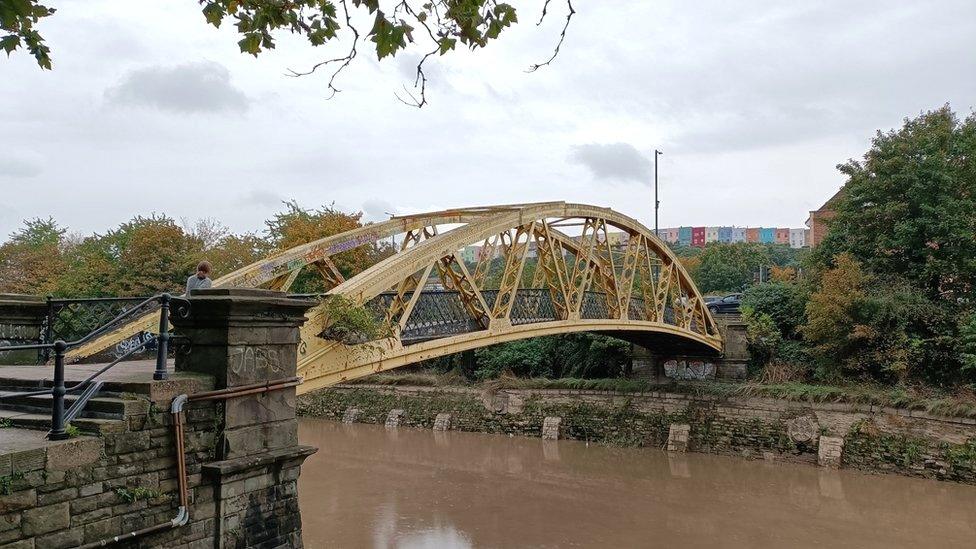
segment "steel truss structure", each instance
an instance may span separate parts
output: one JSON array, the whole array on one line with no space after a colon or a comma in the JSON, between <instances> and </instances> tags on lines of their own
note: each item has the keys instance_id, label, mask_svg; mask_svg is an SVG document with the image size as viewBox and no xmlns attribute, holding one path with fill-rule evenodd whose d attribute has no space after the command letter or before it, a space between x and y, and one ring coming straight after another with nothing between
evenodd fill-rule
<instances>
[{"instance_id":1,"label":"steel truss structure","mask_svg":"<svg viewBox=\"0 0 976 549\"><path fill-rule=\"evenodd\" d=\"M379 321L387 324L389 337L350 345L324 337L331 323L326 302L311 310L302 331L298 371L304 380L298 392L305 392L432 358L523 338L584 331L606 333L668 352L716 354L722 351L722 337L693 281L667 246L638 221L608 208L557 202L467 208L399 216L290 249L214 280L214 287L267 288L287 292L303 269L313 268L328 285L323 301L339 295L374 312ZM356 247L369 245L403 234L397 253L346 279L331 258ZM151 318L134 322L75 351L69 359L89 355L140 332L156 330ZM460 252L469 245L481 245L476 262L466 264ZM621 244L611 244L611 234L617 230L627 236Z\"/></svg>"}]
</instances>

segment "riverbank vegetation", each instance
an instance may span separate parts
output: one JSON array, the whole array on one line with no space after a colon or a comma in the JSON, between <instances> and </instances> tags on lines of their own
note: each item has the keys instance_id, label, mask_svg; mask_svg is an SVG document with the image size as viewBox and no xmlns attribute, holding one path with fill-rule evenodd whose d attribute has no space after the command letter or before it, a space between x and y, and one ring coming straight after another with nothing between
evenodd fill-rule
<instances>
[{"instance_id":1,"label":"riverbank vegetation","mask_svg":"<svg viewBox=\"0 0 976 549\"><path fill-rule=\"evenodd\" d=\"M610 378L587 379L567 378L518 377L507 375L488 380L472 380L454 372L438 372L430 370L414 369L410 371L394 371L377 374L350 382L354 385L376 385L430 387L473 387L487 390L512 389L566 390L575 391L607 391L623 393L639 393L662 392L717 398L752 397L773 398L806 403L849 403L923 411L931 414L952 417L976 417L976 393L968 386L949 391L923 385L893 386L874 383L851 383L832 385L820 383L793 382L771 383L756 379L744 382L700 381L674 381L656 382L650 379Z\"/></svg>"},{"instance_id":2,"label":"riverbank vegetation","mask_svg":"<svg viewBox=\"0 0 976 549\"><path fill-rule=\"evenodd\" d=\"M851 160L838 167L848 178L824 241L805 261L804 277L748 288L743 302L756 373L772 365L795 379L834 383L845 380L901 385L924 384L949 388L976 382L976 114L961 122L947 106L906 121L902 129L878 133L862 161Z\"/></svg>"}]
</instances>

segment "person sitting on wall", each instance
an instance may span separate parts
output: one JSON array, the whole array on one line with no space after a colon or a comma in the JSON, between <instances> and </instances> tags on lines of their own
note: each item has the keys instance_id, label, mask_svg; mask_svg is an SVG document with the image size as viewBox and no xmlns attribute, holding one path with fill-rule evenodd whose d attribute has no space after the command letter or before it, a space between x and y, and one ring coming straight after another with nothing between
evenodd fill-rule
<instances>
[{"instance_id":1,"label":"person sitting on wall","mask_svg":"<svg viewBox=\"0 0 976 549\"><path fill-rule=\"evenodd\" d=\"M186 295L191 295L192 290L211 288L212 284L212 280L210 278L212 267L208 261L202 261L198 264L196 273L188 278L186 284Z\"/></svg>"}]
</instances>

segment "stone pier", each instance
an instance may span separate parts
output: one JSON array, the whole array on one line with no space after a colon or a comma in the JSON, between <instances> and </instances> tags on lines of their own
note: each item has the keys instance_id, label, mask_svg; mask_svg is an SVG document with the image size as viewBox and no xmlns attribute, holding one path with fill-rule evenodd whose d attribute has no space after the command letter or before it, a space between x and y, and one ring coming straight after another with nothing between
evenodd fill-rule
<instances>
[{"instance_id":1,"label":"stone pier","mask_svg":"<svg viewBox=\"0 0 976 549\"><path fill-rule=\"evenodd\" d=\"M171 406L176 397L295 377L299 329L310 301L289 299L276 292L245 290L206 290L193 295L190 317L171 319L188 343L174 346L177 360L167 380L153 381L154 361L123 362L101 376L105 386L72 425L79 434L63 441L48 441L43 437L50 424L50 413L37 412L46 401L17 395L10 388L33 388L50 383L51 369L45 366L0 366L0 384L7 391L0 411L0 548L33 549L86 546L148 528L154 530L120 546L187 549L303 547L296 486L302 461L316 449L298 445L294 387L218 400L192 400L183 407L187 497L185 512L181 511L176 447ZM74 365L65 372L68 383L79 381L98 369L100 365Z\"/></svg>"},{"instance_id":2,"label":"stone pier","mask_svg":"<svg viewBox=\"0 0 976 549\"><path fill-rule=\"evenodd\" d=\"M297 484L301 463L317 449L298 444L295 386L268 392L227 399L218 407L216 420L223 426L216 447L217 460L203 465L202 471L215 485L217 547L302 547L301 520L297 496ZM191 313L187 319L173 318L177 332L190 340L190 352L176 358L176 371L211 375L219 389L288 380L296 378L299 329L306 319L303 313L316 302L289 298L282 293L263 290L227 289L196 290L191 299Z\"/></svg>"}]
</instances>

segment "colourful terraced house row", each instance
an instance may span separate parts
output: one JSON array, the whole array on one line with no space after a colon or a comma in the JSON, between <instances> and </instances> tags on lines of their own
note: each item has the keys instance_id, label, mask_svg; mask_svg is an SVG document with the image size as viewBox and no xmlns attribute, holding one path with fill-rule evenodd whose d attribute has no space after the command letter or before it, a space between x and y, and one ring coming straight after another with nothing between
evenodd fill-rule
<instances>
[{"instance_id":1,"label":"colourful terraced house row","mask_svg":"<svg viewBox=\"0 0 976 549\"><path fill-rule=\"evenodd\" d=\"M659 229L658 234L660 238L670 243L678 243L690 246L702 247L711 242L731 243L738 242L750 242L788 245L794 248L800 248L809 246L809 229L797 228L752 227L713 226L709 227L675 227Z\"/></svg>"}]
</instances>

